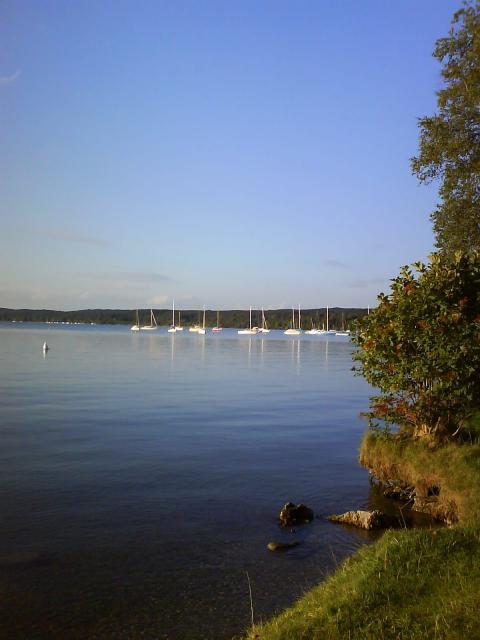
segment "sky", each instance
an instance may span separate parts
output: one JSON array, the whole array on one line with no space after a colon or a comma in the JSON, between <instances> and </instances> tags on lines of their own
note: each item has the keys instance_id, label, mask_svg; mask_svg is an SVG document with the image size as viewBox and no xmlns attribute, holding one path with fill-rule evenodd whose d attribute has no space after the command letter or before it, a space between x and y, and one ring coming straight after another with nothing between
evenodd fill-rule
<instances>
[{"instance_id":1,"label":"sky","mask_svg":"<svg viewBox=\"0 0 480 640\"><path fill-rule=\"evenodd\" d=\"M96 308L167 308L174 297L177 308L278 308L301 304L303 308L372 306L403 264L427 258L435 246L429 216L437 200L437 187L420 185L411 173L410 159L418 150L418 118L436 111L436 91L441 87L440 66L432 56L435 40L447 34L453 13L461 3L448 0L245 0L234 2L207 0L79 0L2 0L0 12L0 307L69 309Z\"/></svg>"}]
</instances>

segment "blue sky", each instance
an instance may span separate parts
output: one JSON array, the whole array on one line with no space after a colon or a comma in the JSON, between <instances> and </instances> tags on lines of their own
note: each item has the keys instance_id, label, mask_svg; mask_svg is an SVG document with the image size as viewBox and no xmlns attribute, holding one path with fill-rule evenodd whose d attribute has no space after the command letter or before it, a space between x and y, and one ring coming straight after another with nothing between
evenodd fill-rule
<instances>
[{"instance_id":1,"label":"blue sky","mask_svg":"<svg viewBox=\"0 0 480 640\"><path fill-rule=\"evenodd\" d=\"M54 1L4 0L0 10L0 306L69 309L93 307L167 307L174 296L178 307L241 308L263 305L267 307L370 306L403 264L426 258L434 246L429 217L436 200L436 187L419 186L410 171L409 158L418 151L417 117L435 112L435 92L440 86L440 66L431 56L435 40L446 34L458 3L445 0L237 1Z\"/></svg>"}]
</instances>

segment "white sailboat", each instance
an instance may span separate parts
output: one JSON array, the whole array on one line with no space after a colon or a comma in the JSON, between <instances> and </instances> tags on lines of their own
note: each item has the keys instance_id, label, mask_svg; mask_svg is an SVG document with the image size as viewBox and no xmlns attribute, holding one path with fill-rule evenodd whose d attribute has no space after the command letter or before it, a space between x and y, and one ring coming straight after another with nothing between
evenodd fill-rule
<instances>
[{"instance_id":1,"label":"white sailboat","mask_svg":"<svg viewBox=\"0 0 480 640\"><path fill-rule=\"evenodd\" d=\"M150 321L150 325L145 325L141 327L141 330L156 330L158 327L154 314L152 309L151 308Z\"/></svg>"},{"instance_id":2,"label":"white sailboat","mask_svg":"<svg viewBox=\"0 0 480 640\"><path fill-rule=\"evenodd\" d=\"M270 330L267 325L267 323L266 321L263 306L262 308L262 325L258 330L259 332L264 333L268 333L271 331Z\"/></svg>"},{"instance_id":3,"label":"white sailboat","mask_svg":"<svg viewBox=\"0 0 480 640\"><path fill-rule=\"evenodd\" d=\"M205 320L205 304L203 307L203 325L197 329L197 333L203 335L207 334L206 333Z\"/></svg>"},{"instance_id":4,"label":"white sailboat","mask_svg":"<svg viewBox=\"0 0 480 640\"><path fill-rule=\"evenodd\" d=\"M343 312L342 315L342 329L338 331L335 332L336 337L337 336L341 336L348 337L350 336L350 330L346 329L345 328L345 318Z\"/></svg>"},{"instance_id":5,"label":"white sailboat","mask_svg":"<svg viewBox=\"0 0 480 640\"><path fill-rule=\"evenodd\" d=\"M178 323L179 324L175 325L176 331L183 331L183 326L181 326L180 315L180 309L178 312Z\"/></svg>"},{"instance_id":6,"label":"white sailboat","mask_svg":"<svg viewBox=\"0 0 480 640\"><path fill-rule=\"evenodd\" d=\"M250 305L249 326L249 328L238 330L237 334L242 335L255 335L258 330L257 326L252 328L252 309Z\"/></svg>"},{"instance_id":7,"label":"white sailboat","mask_svg":"<svg viewBox=\"0 0 480 640\"><path fill-rule=\"evenodd\" d=\"M301 331L300 310L300 306L299 304L298 315L298 329L296 328L295 323L295 311L293 307L292 309L292 327L284 331L285 336L286 335L300 335Z\"/></svg>"},{"instance_id":8,"label":"white sailboat","mask_svg":"<svg viewBox=\"0 0 480 640\"><path fill-rule=\"evenodd\" d=\"M219 311L217 311L217 319L216 326L212 328L212 332L218 333L216 332L221 332L223 328L220 326L219 321Z\"/></svg>"},{"instance_id":9,"label":"white sailboat","mask_svg":"<svg viewBox=\"0 0 480 640\"><path fill-rule=\"evenodd\" d=\"M175 306L174 301L173 299L172 310L172 323L168 330L169 333L174 333L177 331L177 327L175 325Z\"/></svg>"},{"instance_id":10,"label":"white sailboat","mask_svg":"<svg viewBox=\"0 0 480 640\"><path fill-rule=\"evenodd\" d=\"M196 324L194 325L189 327L189 332L191 332L198 333L201 328L200 324ZM200 313L199 315L199 321L200 319Z\"/></svg>"},{"instance_id":11,"label":"white sailboat","mask_svg":"<svg viewBox=\"0 0 480 640\"><path fill-rule=\"evenodd\" d=\"M312 327L310 330L306 330L305 333L309 335L318 335L322 333L324 333L324 331L315 327L315 326L312 319Z\"/></svg>"},{"instance_id":12,"label":"white sailboat","mask_svg":"<svg viewBox=\"0 0 480 640\"><path fill-rule=\"evenodd\" d=\"M325 333L328 334L333 335L335 334L335 330L331 329L329 329L329 308L327 305L326 310L326 329Z\"/></svg>"},{"instance_id":13,"label":"white sailboat","mask_svg":"<svg viewBox=\"0 0 480 640\"><path fill-rule=\"evenodd\" d=\"M139 331L140 329L139 323L139 319L138 310L136 310L136 324L134 324L131 328L132 331Z\"/></svg>"}]
</instances>

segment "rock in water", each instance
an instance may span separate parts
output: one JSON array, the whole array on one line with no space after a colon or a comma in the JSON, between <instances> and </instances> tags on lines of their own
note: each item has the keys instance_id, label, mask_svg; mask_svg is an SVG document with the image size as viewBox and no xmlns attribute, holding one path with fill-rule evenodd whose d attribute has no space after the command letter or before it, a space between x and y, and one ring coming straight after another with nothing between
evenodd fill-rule
<instances>
[{"instance_id":1,"label":"rock in water","mask_svg":"<svg viewBox=\"0 0 480 640\"><path fill-rule=\"evenodd\" d=\"M340 515L333 515L328 517L329 520L358 527L367 530L387 528L396 524L396 521L385 514L378 510L370 511L360 511L350 511Z\"/></svg>"},{"instance_id":2,"label":"rock in water","mask_svg":"<svg viewBox=\"0 0 480 640\"><path fill-rule=\"evenodd\" d=\"M288 501L282 508L279 515L280 522L282 526L291 526L310 522L313 520L314 516L313 510L303 504L296 505Z\"/></svg>"},{"instance_id":3,"label":"rock in water","mask_svg":"<svg viewBox=\"0 0 480 640\"><path fill-rule=\"evenodd\" d=\"M276 542L272 542L268 543L267 547L270 551L274 552L279 551L285 551L295 547L301 544L297 541L295 541L290 543Z\"/></svg>"}]
</instances>

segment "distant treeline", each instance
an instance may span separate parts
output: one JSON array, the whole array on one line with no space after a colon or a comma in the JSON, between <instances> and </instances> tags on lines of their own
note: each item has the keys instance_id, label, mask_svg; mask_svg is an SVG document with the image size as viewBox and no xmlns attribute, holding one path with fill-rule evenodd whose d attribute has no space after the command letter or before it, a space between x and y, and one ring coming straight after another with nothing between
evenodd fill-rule
<instances>
[{"instance_id":1,"label":"distant treeline","mask_svg":"<svg viewBox=\"0 0 480 640\"><path fill-rule=\"evenodd\" d=\"M116 325L120 324L131 325L135 323L136 317L136 310L106 309L89 309L70 311L18 309L0 308L0 321L35 322L56 322L109 324ZM367 309L353 308L336 308L329 308L329 329L349 329L353 321L367 313ZM224 327L241 328L249 325L249 310L227 310L220 312L220 325ZM287 309L265 310L266 321L269 328L274 329L282 329L290 327L292 322L292 311ZM303 329L309 329L313 326L321 329L326 323L326 308L306 309L301 311L301 325ZM180 321L183 327L202 323L203 310L180 310ZM172 320L172 312L168 309L153 309L158 325L170 325ZM216 310L206 310L206 326L211 327L216 325L217 315ZM150 309L140 309L139 314L140 324L150 324ZM252 325L261 327L261 310L253 310L252 315ZM178 312L176 312L176 321L178 324ZM297 321L297 310L295 316Z\"/></svg>"}]
</instances>

